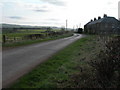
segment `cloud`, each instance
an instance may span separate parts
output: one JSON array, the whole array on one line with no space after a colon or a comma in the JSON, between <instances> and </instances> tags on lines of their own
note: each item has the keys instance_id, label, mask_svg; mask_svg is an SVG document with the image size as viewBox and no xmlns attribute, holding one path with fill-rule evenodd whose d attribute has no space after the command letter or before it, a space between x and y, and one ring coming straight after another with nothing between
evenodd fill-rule
<instances>
[{"instance_id":1,"label":"cloud","mask_svg":"<svg viewBox=\"0 0 120 90\"><path fill-rule=\"evenodd\" d=\"M58 21L58 19L50 18L52 19L47 19L45 20L54 21Z\"/></svg>"},{"instance_id":2,"label":"cloud","mask_svg":"<svg viewBox=\"0 0 120 90\"><path fill-rule=\"evenodd\" d=\"M50 10L50 8L48 6L39 4L29 3L24 3L23 7L29 10L37 12L49 12Z\"/></svg>"},{"instance_id":3,"label":"cloud","mask_svg":"<svg viewBox=\"0 0 120 90\"><path fill-rule=\"evenodd\" d=\"M40 3L32 3L18 2L3 2L2 4L5 6L9 7L13 7L13 9L21 8L17 10L23 9L24 10L28 10L38 12L46 12L50 11L48 6L39 4Z\"/></svg>"},{"instance_id":4,"label":"cloud","mask_svg":"<svg viewBox=\"0 0 120 90\"><path fill-rule=\"evenodd\" d=\"M31 21L33 22L29 21L30 22L26 21L22 23L33 24L47 24L45 25L50 24L50 25L53 24L57 24L61 25L63 23L59 22L49 21Z\"/></svg>"},{"instance_id":5,"label":"cloud","mask_svg":"<svg viewBox=\"0 0 120 90\"><path fill-rule=\"evenodd\" d=\"M57 0L39 0L43 2L44 2L55 5L60 6L65 6L67 4L63 1Z\"/></svg>"},{"instance_id":6,"label":"cloud","mask_svg":"<svg viewBox=\"0 0 120 90\"><path fill-rule=\"evenodd\" d=\"M64 23L56 22L40 22L40 24L49 25L60 25L60 26Z\"/></svg>"},{"instance_id":7,"label":"cloud","mask_svg":"<svg viewBox=\"0 0 120 90\"><path fill-rule=\"evenodd\" d=\"M14 19L23 19L23 17L17 16L11 16L7 18Z\"/></svg>"},{"instance_id":8,"label":"cloud","mask_svg":"<svg viewBox=\"0 0 120 90\"><path fill-rule=\"evenodd\" d=\"M113 2L109 2L106 4L110 5L114 3Z\"/></svg>"},{"instance_id":9,"label":"cloud","mask_svg":"<svg viewBox=\"0 0 120 90\"><path fill-rule=\"evenodd\" d=\"M48 12L48 10L40 9L36 9L32 11L39 12Z\"/></svg>"}]
</instances>

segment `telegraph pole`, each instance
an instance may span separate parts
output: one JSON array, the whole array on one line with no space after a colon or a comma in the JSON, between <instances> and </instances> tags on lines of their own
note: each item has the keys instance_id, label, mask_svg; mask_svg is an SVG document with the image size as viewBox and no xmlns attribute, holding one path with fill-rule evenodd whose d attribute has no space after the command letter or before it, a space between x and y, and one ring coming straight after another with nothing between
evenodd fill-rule
<instances>
[{"instance_id":1,"label":"telegraph pole","mask_svg":"<svg viewBox=\"0 0 120 90\"><path fill-rule=\"evenodd\" d=\"M77 26L76 24L77 30L79 28L78 24Z\"/></svg>"},{"instance_id":2,"label":"telegraph pole","mask_svg":"<svg viewBox=\"0 0 120 90\"><path fill-rule=\"evenodd\" d=\"M79 25L79 28L81 28L81 22Z\"/></svg>"},{"instance_id":3,"label":"telegraph pole","mask_svg":"<svg viewBox=\"0 0 120 90\"><path fill-rule=\"evenodd\" d=\"M67 27L68 23L67 25L68 22L66 18L66 30L67 32Z\"/></svg>"},{"instance_id":4,"label":"telegraph pole","mask_svg":"<svg viewBox=\"0 0 120 90\"><path fill-rule=\"evenodd\" d=\"M118 3L118 18L120 21L120 0Z\"/></svg>"},{"instance_id":5,"label":"telegraph pole","mask_svg":"<svg viewBox=\"0 0 120 90\"><path fill-rule=\"evenodd\" d=\"M74 27L73 25L73 29L74 31Z\"/></svg>"}]
</instances>

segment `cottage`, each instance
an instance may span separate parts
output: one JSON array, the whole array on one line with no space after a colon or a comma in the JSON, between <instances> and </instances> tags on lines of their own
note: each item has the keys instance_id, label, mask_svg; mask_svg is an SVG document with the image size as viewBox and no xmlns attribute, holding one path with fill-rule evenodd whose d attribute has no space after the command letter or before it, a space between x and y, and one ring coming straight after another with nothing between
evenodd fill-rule
<instances>
[{"instance_id":1,"label":"cottage","mask_svg":"<svg viewBox=\"0 0 120 90\"><path fill-rule=\"evenodd\" d=\"M94 21L92 20L85 25L84 27L84 31L85 33L94 34L98 34L113 33L120 33L120 20L119 22L116 18L112 17L108 17L106 14L103 18L98 17L98 20L94 19Z\"/></svg>"}]
</instances>

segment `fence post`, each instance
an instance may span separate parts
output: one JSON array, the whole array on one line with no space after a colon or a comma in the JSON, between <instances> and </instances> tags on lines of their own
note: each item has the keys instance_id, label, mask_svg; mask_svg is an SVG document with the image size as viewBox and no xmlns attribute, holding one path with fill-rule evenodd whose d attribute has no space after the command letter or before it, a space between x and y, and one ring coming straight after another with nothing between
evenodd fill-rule
<instances>
[{"instance_id":1,"label":"fence post","mask_svg":"<svg viewBox=\"0 0 120 90\"><path fill-rule=\"evenodd\" d=\"M16 37L14 37L14 41L12 42L16 42Z\"/></svg>"},{"instance_id":2,"label":"fence post","mask_svg":"<svg viewBox=\"0 0 120 90\"><path fill-rule=\"evenodd\" d=\"M6 41L6 37L7 36L3 35L3 43L7 42Z\"/></svg>"}]
</instances>

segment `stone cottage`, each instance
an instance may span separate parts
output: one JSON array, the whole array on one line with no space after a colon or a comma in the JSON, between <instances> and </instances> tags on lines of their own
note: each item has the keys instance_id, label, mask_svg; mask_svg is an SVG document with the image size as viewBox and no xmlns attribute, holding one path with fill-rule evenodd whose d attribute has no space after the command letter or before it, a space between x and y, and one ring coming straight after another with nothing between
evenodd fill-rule
<instances>
[{"instance_id":1,"label":"stone cottage","mask_svg":"<svg viewBox=\"0 0 120 90\"><path fill-rule=\"evenodd\" d=\"M94 34L99 34L114 33L120 33L120 20L119 22L116 18L112 17L109 17L106 15L105 14L103 18L98 17L98 21L97 19L94 19L94 21L92 20L85 25L84 27L84 31L85 33Z\"/></svg>"}]
</instances>

